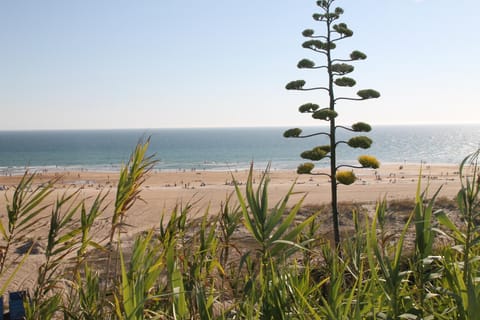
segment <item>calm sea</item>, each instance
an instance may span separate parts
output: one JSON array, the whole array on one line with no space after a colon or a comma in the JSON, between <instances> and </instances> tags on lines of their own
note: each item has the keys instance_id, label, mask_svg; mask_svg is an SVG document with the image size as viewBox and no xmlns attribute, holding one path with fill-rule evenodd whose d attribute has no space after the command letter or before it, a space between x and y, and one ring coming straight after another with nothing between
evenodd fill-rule
<instances>
[{"instance_id":1,"label":"calm sea","mask_svg":"<svg viewBox=\"0 0 480 320\"><path fill-rule=\"evenodd\" d=\"M286 128L217 128L213 129L159 129L137 130L43 131L0 131L0 174L19 174L27 167L33 170L66 170L83 169L103 171L117 170L125 162L141 137L151 137L150 153L155 154L159 160L158 169L165 170L189 170L193 168L200 170L230 170L247 168L252 160L257 168L264 168L270 161L273 169L294 169L302 160L299 155L302 151L326 143L325 137L319 136L307 139L286 139L281 135ZM434 125L430 126L377 126L368 134L374 141L373 147L366 151L353 149L343 146L339 149L339 159L348 163L354 162L358 155L365 153L375 155L381 162L388 163L419 162L459 164L464 157L480 147L480 125ZM304 133L315 133L315 127L304 129ZM346 134L340 137L347 139L352 134Z\"/></svg>"}]
</instances>

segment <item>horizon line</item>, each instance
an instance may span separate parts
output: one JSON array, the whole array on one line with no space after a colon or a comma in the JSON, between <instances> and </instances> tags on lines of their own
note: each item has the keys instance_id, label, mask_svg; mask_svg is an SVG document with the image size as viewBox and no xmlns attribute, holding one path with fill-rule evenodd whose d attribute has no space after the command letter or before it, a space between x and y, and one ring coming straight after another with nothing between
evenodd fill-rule
<instances>
[{"instance_id":1,"label":"horizon line","mask_svg":"<svg viewBox=\"0 0 480 320\"><path fill-rule=\"evenodd\" d=\"M44 131L101 131L132 130L153 130L176 129L238 129L261 128L285 128L302 127L306 128L328 126L328 123L320 125L253 125L221 126L178 126L156 127L128 127L120 128L122 127L102 128L31 128L9 129L0 129L0 132L13 132ZM379 126L447 126L470 125L480 125L480 122L460 122L458 123L384 123L372 124L372 127Z\"/></svg>"}]
</instances>

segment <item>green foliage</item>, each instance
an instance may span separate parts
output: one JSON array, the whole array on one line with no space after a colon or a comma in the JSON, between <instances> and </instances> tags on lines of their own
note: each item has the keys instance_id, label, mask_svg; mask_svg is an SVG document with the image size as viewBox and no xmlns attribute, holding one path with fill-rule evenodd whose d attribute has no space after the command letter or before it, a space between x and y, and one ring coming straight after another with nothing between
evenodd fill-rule
<instances>
[{"instance_id":1,"label":"green foliage","mask_svg":"<svg viewBox=\"0 0 480 320\"><path fill-rule=\"evenodd\" d=\"M344 63L334 63L336 64L332 64L331 68L332 72L336 74L337 75L344 75L350 73L354 71L354 66Z\"/></svg>"},{"instance_id":2,"label":"green foliage","mask_svg":"<svg viewBox=\"0 0 480 320\"><path fill-rule=\"evenodd\" d=\"M316 166L312 163L308 162L309 163L304 163L299 165L297 169L297 173L300 174L310 174L314 168Z\"/></svg>"},{"instance_id":3,"label":"green foliage","mask_svg":"<svg viewBox=\"0 0 480 320\"><path fill-rule=\"evenodd\" d=\"M317 6L324 8L325 8L329 5L329 1L327 0L320 0L316 2Z\"/></svg>"},{"instance_id":4,"label":"green foliage","mask_svg":"<svg viewBox=\"0 0 480 320\"><path fill-rule=\"evenodd\" d=\"M354 79L347 77L343 77L335 79L334 83L338 86L345 87L352 87L356 85L356 81Z\"/></svg>"},{"instance_id":5,"label":"green foliage","mask_svg":"<svg viewBox=\"0 0 480 320\"><path fill-rule=\"evenodd\" d=\"M368 248L367 253L370 270L372 274L371 276L380 290L376 295L378 295L378 312L386 315L386 319L397 319L400 317L404 318L406 314L405 310L401 310L405 303L408 303L408 299L406 287L407 283L405 280L409 272L402 269L402 263L401 258L403 253L405 237L412 218L411 216L405 225L399 238L392 247L392 257L389 252L385 252L385 248L379 245L382 242L377 239L377 229L376 227L379 216L384 216L386 206L378 205L377 207L376 216L373 220L370 231L367 234L367 244Z\"/></svg>"},{"instance_id":6,"label":"green foliage","mask_svg":"<svg viewBox=\"0 0 480 320\"><path fill-rule=\"evenodd\" d=\"M323 146L318 146L314 148L311 150L305 151L301 153L301 158L306 159L314 161L318 161L328 156L329 153L331 149L329 145L325 145Z\"/></svg>"},{"instance_id":7,"label":"green foliage","mask_svg":"<svg viewBox=\"0 0 480 320\"><path fill-rule=\"evenodd\" d=\"M313 14L313 19L317 21L326 21L331 22L337 20L344 13L343 9L339 7L335 8L334 12L329 12L330 6L333 2L334 0L332 1L317 1L317 5L323 9L324 9L325 13L321 14L317 13Z\"/></svg>"},{"instance_id":8,"label":"green foliage","mask_svg":"<svg viewBox=\"0 0 480 320\"><path fill-rule=\"evenodd\" d=\"M319 109L319 105L317 104L311 103L307 103L302 105L299 107L299 112L302 113L311 113Z\"/></svg>"},{"instance_id":9,"label":"green foliage","mask_svg":"<svg viewBox=\"0 0 480 320\"><path fill-rule=\"evenodd\" d=\"M300 128L293 128L285 131L283 135L285 138L298 137L301 135L302 131Z\"/></svg>"},{"instance_id":10,"label":"green foliage","mask_svg":"<svg viewBox=\"0 0 480 320\"><path fill-rule=\"evenodd\" d=\"M302 33L303 36L306 37L311 37L313 36L315 31L312 29L305 29Z\"/></svg>"},{"instance_id":11,"label":"green foliage","mask_svg":"<svg viewBox=\"0 0 480 320\"><path fill-rule=\"evenodd\" d=\"M441 266L445 273L445 281L444 285L449 287L453 292L450 294L454 300L457 309L458 319L473 319L477 317L480 311L480 283L478 280L480 277L480 228L479 191L480 193L478 160L480 155L480 149L464 159L460 166L459 175L461 183L461 188L457 195L457 202L462 222L461 228L452 222L445 212L442 211L436 212L435 216L444 229L433 229L436 231L449 237L454 242L452 247L444 250L444 260L440 260Z\"/></svg>"},{"instance_id":12,"label":"green foliage","mask_svg":"<svg viewBox=\"0 0 480 320\"><path fill-rule=\"evenodd\" d=\"M222 239L223 246L221 248L220 260L225 270L230 267L229 262L230 251L234 244L232 239L234 234L237 230L241 220L243 214L239 205L232 207L230 205L233 193L227 197L225 204L222 204L221 212L219 221Z\"/></svg>"},{"instance_id":13,"label":"green foliage","mask_svg":"<svg viewBox=\"0 0 480 320\"><path fill-rule=\"evenodd\" d=\"M83 270L83 274L77 273L76 277L72 283L72 289L71 291L72 295L77 295L76 300L72 299L67 307L63 309L65 317L69 319L81 319L92 320L106 318L107 316L104 312L101 287L100 284L100 278L98 272L94 270L87 265L86 264Z\"/></svg>"},{"instance_id":14,"label":"green foliage","mask_svg":"<svg viewBox=\"0 0 480 320\"><path fill-rule=\"evenodd\" d=\"M378 98L380 97L380 93L374 90L370 89L365 89L367 90L361 90L357 92L357 95L363 99L365 100L368 99Z\"/></svg>"},{"instance_id":15,"label":"green foliage","mask_svg":"<svg viewBox=\"0 0 480 320\"><path fill-rule=\"evenodd\" d=\"M303 229L314 217L309 218L294 228L291 228L296 215L302 204L304 197L287 213L287 204L291 195L293 194L293 185L283 199L272 208L269 207L268 194L268 187L269 179L266 173L262 177L256 192L253 187L253 167L251 167L247 181L246 188L246 201L243 197L237 184L236 185L236 191L242 210L246 227L252 234L261 247L260 251L263 258L268 259L271 257L285 257L294 252L295 250L287 250L290 244L293 244L297 237ZM291 249L296 247L289 247Z\"/></svg>"},{"instance_id":16,"label":"green foliage","mask_svg":"<svg viewBox=\"0 0 480 320\"><path fill-rule=\"evenodd\" d=\"M342 8L338 7L336 7L335 10L335 14L339 16L343 14L344 12L344 10Z\"/></svg>"},{"instance_id":17,"label":"green foliage","mask_svg":"<svg viewBox=\"0 0 480 320\"><path fill-rule=\"evenodd\" d=\"M337 117L338 115L339 114L335 111L327 108L319 110L318 110L314 112L313 111L312 118L320 120L324 120L328 121Z\"/></svg>"},{"instance_id":18,"label":"green foliage","mask_svg":"<svg viewBox=\"0 0 480 320\"><path fill-rule=\"evenodd\" d=\"M366 149L370 148L370 147L373 142L371 139L365 136L357 136L350 139L349 139L347 143L350 147L355 148L359 148Z\"/></svg>"},{"instance_id":19,"label":"green foliage","mask_svg":"<svg viewBox=\"0 0 480 320\"><path fill-rule=\"evenodd\" d=\"M330 153L331 149L331 146L329 145L324 145L320 146L314 148L320 150L321 150L325 152L326 153Z\"/></svg>"},{"instance_id":20,"label":"green foliage","mask_svg":"<svg viewBox=\"0 0 480 320\"><path fill-rule=\"evenodd\" d=\"M111 220L111 225L109 237L109 244L113 247L113 243L115 235L120 232L122 227L124 227L124 220L129 209L139 200L141 200L140 194L141 186L145 181L148 174L157 162L152 155L148 156L147 153L150 141L148 138L146 141L141 141L137 144L135 149L132 153L127 164L122 166L120 170L119 180L116 192L113 214ZM109 254L107 265L107 280L110 276L111 269L110 266L112 257Z\"/></svg>"},{"instance_id":21,"label":"green foliage","mask_svg":"<svg viewBox=\"0 0 480 320\"><path fill-rule=\"evenodd\" d=\"M333 26L333 30L334 30L344 37L350 37L353 35L353 31L349 29L345 23L341 23ZM338 8L336 9L341 9L339 8ZM343 9L342 12L343 14Z\"/></svg>"},{"instance_id":22,"label":"green foliage","mask_svg":"<svg viewBox=\"0 0 480 320\"><path fill-rule=\"evenodd\" d=\"M328 151L321 147L315 147L314 149L302 152L301 156L302 158L314 161L318 161L326 157L329 151Z\"/></svg>"},{"instance_id":23,"label":"green foliage","mask_svg":"<svg viewBox=\"0 0 480 320\"><path fill-rule=\"evenodd\" d=\"M0 219L0 234L4 247L3 253L0 256L0 277L2 284L0 291L2 296L18 271L22 266L30 253L31 248L29 248L22 259L18 261L7 262L7 258L11 252L11 248L24 240L28 236L30 231L41 221L39 214L50 206L44 199L53 192L53 186L56 180L53 180L41 185L35 187L33 183L36 174L31 175L26 171L13 192L12 199L6 198L7 226ZM13 269L9 276L8 274Z\"/></svg>"},{"instance_id":24,"label":"green foliage","mask_svg":"<svg viewBox=\"0 0 480 320\"><path fill-rule=\"evenodd\" d=\"M61 298L59 293L52 293L53 289L60 283L63 277L60 268L68 256L75 251L78 243L78 236L81 231L79 227L74 225L74 214L76 214L82 205L76 201L79 191L69 194L64 194L55 201L50 217L50 221L45 252L44 254L45 262L39 267L38 272L37 284L32 296L32 303L30 304L27 312L30 314L29 318L34 319L51 319L57 310L61 302Z\"/></svg>"},{"instance_id":25,"label":"green foliage","mask_svg":"<svg viewBox=\"0 0 480 320\"><path fill-rule=\"evenodd\" d=\"M362 122L358 122L352 125L352 130L355 132L370 132L372 128L371 127L369 124Z\"/></svg>"},{"instance_id":26,"label":"green foliage","mask_svg":"<svg viewBox=\"0 0 480 320\"><path fill-rule=\"evenodd\" d=\"M246 185L245 199L240 190L238 184L234 185L243 214L245 226L258 244L261 261L258 279L261 293L258 300L258 307L261 313L261 319L288 319L287 314L291 307L289 303L290 292L285 282L289 275L279 272L278 265L284 264L291 255L303 248L303 243L298 243L298 237L306 227L312 223L316 215L311 216L300 223L296 224L294 222L305 196L304 196L288 211L287 204L293 192L293 185L284 197L274 206L270 208L268 198L268 186L269 178L266 172L263 176L256 191L253 187L253 167L251 167Z\"/></svg>"},{"instance_id":27,"label":"green foliage","mask_svg":"<svg viewBox=\"0 0 480 320\"><path fill-rule=\"evenodd\" d=\"M365 60L367 57L363 52L356 50L350 54L350 59L354 61L359 60Z\"/></svg>"},{"instance_id":28,"label":"green foliage","mask_svg":"<svg viewBox=\"0 0 480 320\"><path fill-rule=\"evenodd\" d=\"M287 84L286 87L287 90L300 90L304 87L305 83L305 81L303 80L295 80L297 81L292 81Z\"/></svg>"},{"instance_id":29,"label":"green foliage","mask_svg":"<svg viewBox=\"0 0 480 320\"><path fill-rule=\"evenodd\" d=\"M81 238L80 245L77 251L77 259L80 264L86 257L88 252L88 249L92 247L102 251L103 248L100 244L93 240L93 237L90 232L96 220L106 211L107 205L105 205L105 201L108 193L103 194L100 192L94 200L89 211L83 202L81 208L80 224Z\"/></svg>"},{"instance_id":30,"label":"green foliage","mask_svg":"<svg viewBox=\"0 0 480 320\"><path fill-rule=\"evenodd\" d=\"M133 246L132 256L127 271L127 266L123 256L122 249L120 250L121 274L122 279L120 289L119 296L115 295L115 309L119 318L132 320L137 319L144 319L145 306L149 299L153 298L149 292L154 286L158 280L163 268L164 259L160 250L160 244L153 239L153 232L151 229L146 235L137 237Z\"/></svg>"},{"instance_id":31,"label":"green foliage","mask_svg":"<svg viewBox=\"0 0 480 320\"><path fill-rule=\"evenodd\" d=\"M140 188L144 182L148 173L153 167L157 161L151 156L147 156L146 154L149 144L149 138L144 142L138 143L127 164L121 168L118 186L116 194L114 214L112 220L112 230L114 230L121 225L126 212L130 209L139 198Z\"/></svg>"},{"instance_id":32,"label":"green foliage","mask_svg":"<svg viewBox=\"0 0 480 320\"><path fill-rule=\"evenodd\" d=\"M303 59L298 62L297 66L299 69L306 68L314 68L316 63L308 59Z\"/></svg>"},{"instance_id":33,"label":"green foliage","mask_svg":"<svg viewBox=\"0 0 480 320\"><path fill-rule=\"evenodd\" d=\"M314 13L312 16L313 19L317 21L320 21L324 19L324 16L318 13Z\"/></svg>"},{"instance_id":34,"label":"green foliage","mask_svg":"<svg viewBox=\"0 0 480 320\"><path fill-rule=\"evenodd\" d=\"M323 52L328 50L332 50L336 48L336 44L332 42L324 42L320 40L308 40L303 43L302 46L304 48L319 52Z\"/></svg>"}]
</instances>

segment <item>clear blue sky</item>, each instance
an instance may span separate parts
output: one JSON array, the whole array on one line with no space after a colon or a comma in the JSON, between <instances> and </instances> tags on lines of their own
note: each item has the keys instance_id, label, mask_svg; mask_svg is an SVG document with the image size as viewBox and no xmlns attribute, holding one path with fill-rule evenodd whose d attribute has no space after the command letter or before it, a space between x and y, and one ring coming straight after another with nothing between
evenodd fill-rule
<instances>
[{"instance_id":1,"label":"clear blue sky","mask_svg":"<svg viewBox=\"0 0 480 320\"><path fill-rule=\"evenodd\" d=\"M245 126L299 126L314 125L319 122L297 112L298 105L308 102L323 104L326 100L322 91L306 93L288 91L283 88L289 80L304 79L312 85L323 85L324 77L321 72L296 69L296 62L305 57L322 61L301 47L303 28L316 28L320 34L322 25L312 20L311 15L318 10L314 0L263 0L259 1L199 0L0 0L0 130L33 129L143 128ZM342 20L356 33L339 45L339 58L356 48L369 55L366 61L357 63L353 75L358 84L351 93L363 88L373 88L381 92L382 98L370 101L338 103L339 122L346 124L363 120L372 124L441 123L480 123L480 115L478 102L480 65L480 41L478 21L480 0L337 0L336 4L346 10Z\"/></svg>"}]
</instances>

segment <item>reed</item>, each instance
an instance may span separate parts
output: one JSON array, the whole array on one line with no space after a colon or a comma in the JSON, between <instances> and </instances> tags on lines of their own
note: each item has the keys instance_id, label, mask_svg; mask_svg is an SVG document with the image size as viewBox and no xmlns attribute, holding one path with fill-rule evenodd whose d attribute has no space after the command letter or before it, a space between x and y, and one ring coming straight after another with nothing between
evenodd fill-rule
<instances>
[{"instance_id":1,"label":"reed","mask_svg":"<svg viewBox=\"0 0 480 320\"><path fill-rule=\"evenodd\" d=\"M3 278L9 268L13 267L13 262L9 263L7 259L10 255L12 246L20 243L26 239L31 229L41 222L40 213L52 205L45 202L45 198L53 192L53 186L56 181L54 180L42 185L34 187L33 182L35 178L35 174L29 174L27 170L13 192L12 200L7 198L6 214L7 212L7 221L3 222L0 219L0 234L3 244L2 253L0 256L0 276ZM8 280L2 280L3 284L0 290L1 296L5 291L6 287L11 280L11 276ZM29 254L28 249L25 256Z\"/></svg>"}]
</instances>

